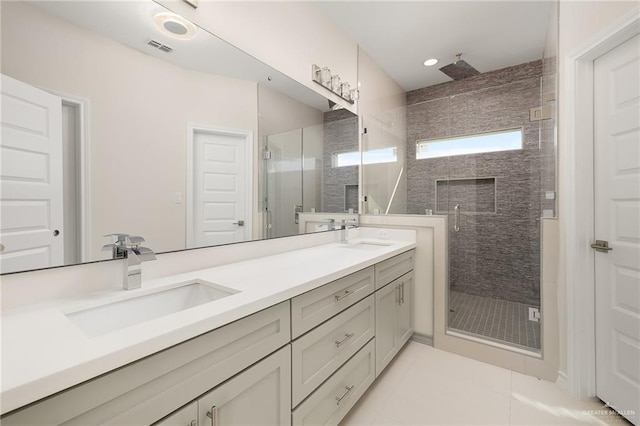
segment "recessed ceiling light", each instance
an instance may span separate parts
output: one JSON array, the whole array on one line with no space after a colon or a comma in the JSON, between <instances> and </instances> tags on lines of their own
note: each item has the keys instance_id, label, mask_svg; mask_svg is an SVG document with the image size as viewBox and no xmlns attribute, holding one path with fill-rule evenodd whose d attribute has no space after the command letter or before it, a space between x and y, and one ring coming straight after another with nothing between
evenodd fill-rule
<instances>
[{"instance_id":1,"label":"recessed ceiling light","mask_svg":"<svg viewBox=\"0 0 640 426\"><path fill-rule=\"evenodd\" d=\"M427 59L424 63L425 66L432 66L438 63L438 59L434 58L430 58L432 59Z\"/></svg>"},{"instance_id":2,"label":"recessed ceiling light","mask_svg":"<svg viewBox=\"0 0 640 426\"><path fill-rule=\"evenodd\" d=\"M167 12L163 12L155 15L153 19L154 24L161 32L170 37L181 40L190 40L196 37L197 33L197 29L195 25L177 14Z\"/></svg>"}]
</instances>

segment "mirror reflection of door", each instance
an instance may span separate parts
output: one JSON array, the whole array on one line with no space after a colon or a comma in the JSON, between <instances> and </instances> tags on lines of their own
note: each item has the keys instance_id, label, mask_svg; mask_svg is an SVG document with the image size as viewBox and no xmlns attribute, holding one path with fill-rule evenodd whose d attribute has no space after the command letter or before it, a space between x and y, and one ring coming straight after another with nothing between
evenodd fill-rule
<instances>
[{"instance_id":1,"label":"mirror reflection of door","mask_svg":"<svg viewBox=\"0 0 640 426\"><path fill-rule=\"evenodd\" d=\"M232 131L208 128L201 126L189 125L189 143L187 173L187 247L202 247L250 240L252 235L252 162L252 136L250 131Z\"/></svg>"},{"instance_id":2,"label":"mirror reflection of door","mask_svg":"<svg viewBox=\"0 0 640 426\"><path fill-rule=\"evenodd\" d=\"M1 201L0 269L3 273L62 265L64 260L63 212L62 133L62 102L60 98L6 76L2 75L2 133L0 145L1 153Z\"/></svg>"}]
</instances>

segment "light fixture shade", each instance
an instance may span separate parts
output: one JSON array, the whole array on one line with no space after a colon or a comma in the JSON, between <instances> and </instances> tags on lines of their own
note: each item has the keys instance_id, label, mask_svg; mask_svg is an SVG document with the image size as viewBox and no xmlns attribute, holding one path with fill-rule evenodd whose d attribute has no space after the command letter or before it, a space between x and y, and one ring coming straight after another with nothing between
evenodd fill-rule
<instances>
[{"instance_id":1,"label":"light fixture shade","mask_svg":"<svg viewBox=\"0 0 640 426\"><path fill-rule=\"evenodd\" d=\"M163 12L155 15L153 21L157 29L164 34L172 38L180 40L190 40L196 37L197 33L197 27L192 23L181 16L170 12Z\"/></svg>"}]
</instances>

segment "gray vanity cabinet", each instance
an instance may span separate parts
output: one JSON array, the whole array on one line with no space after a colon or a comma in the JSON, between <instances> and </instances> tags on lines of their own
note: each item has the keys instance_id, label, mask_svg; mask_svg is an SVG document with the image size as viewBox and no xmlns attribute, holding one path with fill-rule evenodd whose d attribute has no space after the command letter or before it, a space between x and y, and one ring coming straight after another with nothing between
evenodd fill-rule
<instances>
[{"instance_id":1,"label":"gray vanity cabinet","mask_svg":"<svg viewBox=\"0 0 640 426\"><path fill-rule=\"evenodd\" d=\"M406 252L221 327L2 416L2 425L101 424L144 424L192 426L259 425L337 425L411 336L413 329L413 270L414 250Z\"/></svg>"},{"instance_id":2,"label":"gray vanity cabinet","mask_svg":"<svg viewBox=\"0 0 640 426\"><path fill-rule=\"evenodd\" d=\"M291 378L290 344L201 397L198 401L198 426L247 425L284 426L291 424L291 412L290 408L291 394L289 385Z\"/></svg>"},{"instance_id":3,"label":"gray vanity cabinet","mask_svg":"<svg viewBox=\"0 0 640 426\"><path fill-rule=\"evenodd\" d=\"M290 302L286 301L187 341L59 393L2 417L2 426L18 425L97 424L151 424L163 418L179 407L185 406L222 383L230 383L245 373L247 368L276 351L284 347L290 359ZM279 381L282 391L290 393L290 379ZM279 392L271 390L268 397ZM288 424L279 421L272 424ZM256 404L250 404L251 410ZM290 417L290 405L288 411Z\"/></svg>"},{"instance_id":4,"label":"gray vanity cabinet","mask_svg":"<svg viewBox=\"0 0 640 426\"><path fill-rule=\"evenodd\" d=\"M413 315L413 272L409 272L380 289L375 293L376 305L376 376L380 374L412 335L413 329L412 319Z\"/></svg>"},{"instance_id":5,"label":"gray vanity cabinet","mask_svg":"<svg viewBox=\"0 0 640 426\"><path fill-rule=\"evenodd\" d=\"M290 388L289 384L291 375L290 356L290 345L288 345L224 383L216 387L197 400L178 410L154 425L159 426L260 425L284 426L289 425L291 421L290 410Z\"/></svg>"}]
</instances>

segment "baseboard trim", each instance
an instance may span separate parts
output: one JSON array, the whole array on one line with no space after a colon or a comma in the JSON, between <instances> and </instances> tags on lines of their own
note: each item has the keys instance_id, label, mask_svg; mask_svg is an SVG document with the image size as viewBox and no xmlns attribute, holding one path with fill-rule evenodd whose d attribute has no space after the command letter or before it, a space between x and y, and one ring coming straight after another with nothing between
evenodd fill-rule
<instances>
[{"instance_id":1,"label":"baseboard trim","mask_svg":"<svg viewBox=\"0 0 640 426\"><path fill-rule=\"evenodd\" d=\"M561 371L558 371L557 375L556 384L566 391L568 392L569 391L568 386L568 378L565 372Z\"/></svg>"},{"instance_id":2,"label":"baseboard trim","mask_svg":"<svg viewBox=\"0 0 640 426\"><path fill-rule=\"evenodd\" d=\"M425 335L426 334L416 333L414 332L410 339L412 341L430 346L433 346L433 336Z\"/></svg>"}]
</instances>

